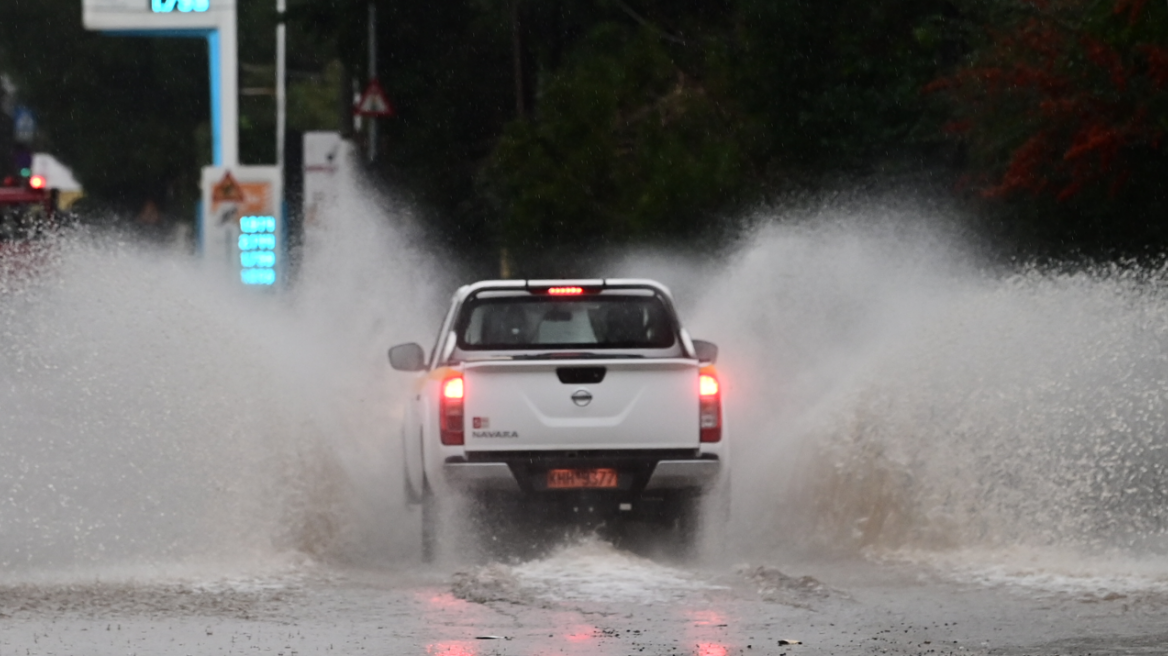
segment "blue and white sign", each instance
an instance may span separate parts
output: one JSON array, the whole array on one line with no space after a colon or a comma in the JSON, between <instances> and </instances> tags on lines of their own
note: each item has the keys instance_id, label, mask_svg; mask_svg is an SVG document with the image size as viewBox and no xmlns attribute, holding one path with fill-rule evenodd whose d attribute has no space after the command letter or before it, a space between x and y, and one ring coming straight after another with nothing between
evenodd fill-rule
<instances>
[{"instance_id":1,"label":"blue and white sign","mask_svg":"<svg viewBox=\"0 0 1168 656\"><path fill-rule=\"evenodd\" d=\"M210 6L210 0L150 0L151 4L151 8L154 13L168 13L176 11L185 13L194 12L205 12L209 10Z\"/></svg>"},{"instance_id":2,"label":"blue and white sign","mask_svg":"<svg viewBox=\"0 0 1168 656\"><path fill-rule=\"evenodd\" d=\"M223 30L230 23L234 25L238 0L82 0L82 10L83 21L87 29L104 31L129 32L200 30Z\"/></svg>"},{"instance_id":3,"label":"blue and white sign","mask_svg":"<svg viewBox=\"0 0 1168 656\"><path fill-rule=\"evenodd\" d=\"M31 110L23 106L17 106L14 113L13 124L14 128L13 133L14 140L18 143L27 144L31 144L35 137L36 131L36 120Z\"/></svg>"}]
</instances>

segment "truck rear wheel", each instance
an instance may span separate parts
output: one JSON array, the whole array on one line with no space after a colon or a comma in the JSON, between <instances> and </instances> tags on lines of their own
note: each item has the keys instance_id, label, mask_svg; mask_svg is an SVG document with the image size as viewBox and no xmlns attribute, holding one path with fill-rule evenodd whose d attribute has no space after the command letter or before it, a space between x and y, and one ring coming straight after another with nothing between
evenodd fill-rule
<instances>
[{"instance_id":1,"label":"truck rear wheel","mask_svg":"<svg viewBox=\"0 0 1168 656\"><path fill-rule=\"evenodd\" d=\"M422 508L421 529L421 542L422 560L426 563L433 563L437 558L438 544L441 520L440 513L436 496L428 485L424 485L421 503Z\"/></svg>"},{"instance_id":2,"label":"truck rear wheel","mask_svg":"<svg viewBox=\"0 0 1168 656\"><path fill-rule=\"evenodd\" d=\"M683 490L671 494L666 498L663 511L665 546L665 554L680 559L688 559L694 555L698 541L701 504L700 496L696 491Z\"/></svg>"}]
</instances>

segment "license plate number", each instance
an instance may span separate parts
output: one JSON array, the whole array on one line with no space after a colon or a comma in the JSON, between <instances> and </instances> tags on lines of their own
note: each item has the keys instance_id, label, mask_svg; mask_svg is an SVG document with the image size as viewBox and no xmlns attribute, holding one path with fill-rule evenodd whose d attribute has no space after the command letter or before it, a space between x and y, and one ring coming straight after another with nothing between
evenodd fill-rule
<instances>
[{"instance_id":1,"label":"license plate number","mask_svg":"<svg viewBox=\"0 0 1168 656\"><path fill-rule=\"evenodd\" d=\"M548 471L547 480L547 488L552 489L606 488L618 488L618 477L616 469L606 468L595 468L593 469L555 469Z\"/></svg>"}]
</instances>

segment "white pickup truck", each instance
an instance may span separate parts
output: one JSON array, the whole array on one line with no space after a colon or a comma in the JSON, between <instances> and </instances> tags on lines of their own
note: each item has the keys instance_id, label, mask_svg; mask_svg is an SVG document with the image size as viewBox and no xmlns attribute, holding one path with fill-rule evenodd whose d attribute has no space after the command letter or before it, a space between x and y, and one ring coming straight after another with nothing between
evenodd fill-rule
<instances>
[{"instance_id":1,"label":"white pickup truck","mask_svg":"<svg viewBox=\"0 0 1168 656\"><path fill-rule=\"evenodd\" d=\"M695 538L703 493L725 488L728 451L714 344L691 339L677 318L668 289L651 280L600 279L592 280L501 280L480 282L459 288L428 357L418 344L402 344L389 350L393 368L417 373L402 433L407 497L423 507L423 557L431 560L441 545L447 545L458 520L442 508L473 503L461 518L492 536L516 534L515 520L528 519L528 531L567 519L611 526L639 520L668 528L674 553L687 553Z\"/></svg>"}]
</instances>

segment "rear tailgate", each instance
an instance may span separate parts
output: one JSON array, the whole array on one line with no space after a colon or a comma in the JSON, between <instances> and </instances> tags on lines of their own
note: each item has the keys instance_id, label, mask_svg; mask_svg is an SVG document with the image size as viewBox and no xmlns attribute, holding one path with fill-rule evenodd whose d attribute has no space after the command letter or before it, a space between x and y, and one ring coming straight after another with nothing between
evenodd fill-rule
<instances>
[{"instance_id":1,"label":"rear tailgate","mask_svg":"<svg viewBox=\"0 0 1168 656\"><path fill-rule=\"evenodd\" d=\"M469 362L464 364L465 394L465 444L468 451L698 448L699 444L698 367L696 361L681 359L608 359L604 360L538 360ZM580 369L605 370L602 382L573 382L589 376Z\"/></svg>"}]
</instances>

